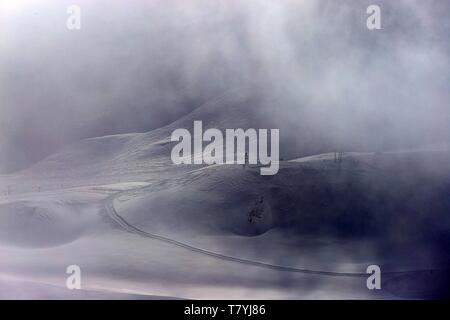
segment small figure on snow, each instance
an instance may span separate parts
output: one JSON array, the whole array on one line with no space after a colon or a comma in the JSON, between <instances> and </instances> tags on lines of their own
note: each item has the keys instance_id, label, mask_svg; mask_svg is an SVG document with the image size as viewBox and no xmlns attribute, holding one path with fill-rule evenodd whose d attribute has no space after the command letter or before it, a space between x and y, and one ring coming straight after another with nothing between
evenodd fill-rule
<instances>
[{"instance_id":1,"label":"small figure on snow","mask_svg":"<svg viewBox=\"0 0 450 320\"><path fill-rule=\"evenodd\" d=\"M248 164L249 158L248 152L245 152L245 157L243 167L245 169L247 162Z\"/></svg>"},{"instance_id":2,"label":"small figure on snow","mask_svg":"<svg viewBox=\"0 0 450 320\"><path fill-rule=\"evenodd\" d=\"M252 223L254 218L259 219L260 219L263 217L264 211L264 198L262 195L259 199L255 200L254 205L249 209L248 216L248 222L251 223Z\"/></svg>"}]
</instances>

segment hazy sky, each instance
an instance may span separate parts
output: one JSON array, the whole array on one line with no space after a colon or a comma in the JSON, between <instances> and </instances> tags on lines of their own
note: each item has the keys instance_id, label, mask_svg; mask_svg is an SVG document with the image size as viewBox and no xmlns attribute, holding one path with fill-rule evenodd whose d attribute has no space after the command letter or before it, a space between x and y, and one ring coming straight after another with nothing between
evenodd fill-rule
<instances>
[{"instance_id":1,"label":"hazy sky","mask_svg":"<svg viewBox=\"0 0 450 320\"><path fill-rule=\"evenodd\" d=\"M450 2L445 0L351 1L267 1L206 0L202 1L84 0L2 0L0 4L0 170L22 169L63 145L84 137L123 132L147 131L165 124L188 112L205 101L231 88L252 89L256 87L279 102L272 111L284 126L310 128L312 142L328 136L333 141L347 141L360 135L362 144L377 139L407 145L416 142L424 143L448 140L450 136ZM366 7L371 4L379 4L382 10L382 30L370 31L366 28ZM81 6L81 30L69 31L66 27L67 7L72 4Z\"/></svg>"}]
</instances>

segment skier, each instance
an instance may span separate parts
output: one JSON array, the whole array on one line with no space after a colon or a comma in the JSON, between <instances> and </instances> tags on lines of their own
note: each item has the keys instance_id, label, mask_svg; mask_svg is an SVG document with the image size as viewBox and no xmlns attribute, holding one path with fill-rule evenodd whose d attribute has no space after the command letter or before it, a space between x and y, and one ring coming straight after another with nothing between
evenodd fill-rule
<instances>
[{"instance_id":1,"label":"skier","mask_svg":"<svg viewBox=\"0 0 450 320\"><path fill-rule=\"evenodd\" d=\"M245 152L245 157L243 166L244 170L246 165L247 164L249 159L248 152Z\"/></svg>"},{"instance_id":2,"label":"skier","mask_svg":"<svg viewBox=\"0 0 450 320\"><path fill-rule=\"evenodd\" d=\"M251 223L253 222L253 218L261 219L263 217L264 211L264 199L262 195L258 200L255 200L254 205L250 209L248 215L248 222Z\"/></svg>"}]
</instances>

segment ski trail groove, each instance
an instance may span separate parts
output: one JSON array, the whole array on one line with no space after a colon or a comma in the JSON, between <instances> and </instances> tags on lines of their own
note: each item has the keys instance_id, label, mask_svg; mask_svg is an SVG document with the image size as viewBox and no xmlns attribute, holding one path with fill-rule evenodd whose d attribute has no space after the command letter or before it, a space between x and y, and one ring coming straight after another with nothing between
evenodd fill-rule
<instances>
[{"instance_id":1,"label":"ski trail groove","mask_svg":"<svg viewBox=\"0 0 450 320\"><path fill-rule=\"evenodd\" d=\"M345 272L327 271L278 265L230 256L222 254L212 251L199 248L176 240L144 231L129 223L121 216L117 212L114 207L114 199L118 196L134 192L142 188L136 188L138 189L124 191L113 195L106 199L105 206L108 216L126 231L132 233L148 238L160 241L166 243L200 254L225 261L233 262L266 269L297 273L325 276L338 277L367 278L370 274L362 272ZM403 275L407 273L426 272L430 272L439 270L441 269L423 269L419 270L389 271L381 273L385 276Z\"/></svg>"},{"instance_id":2,"label":"ski trail groove","mask_svg":"<svg viewBox=\"0 0 450 320\"><path fill-rule=\"evenodd\" d=\"M122 228L131 233L137 234L145 237L157 240L177 246L185 249L194 252L208 256L226 261L229 261L262 268L290 272L316 275L340 277L367 277L367 273L358 273L340 272L324 271L291 267L266 263L240 258L230 256L207 250L192 246L182 242L165 237L146 232L130 224L121 216L117 212L114 207L113 203L115 196L107 198L105 206L109 217L122 227Z\"/></svg>"}]
</instances>

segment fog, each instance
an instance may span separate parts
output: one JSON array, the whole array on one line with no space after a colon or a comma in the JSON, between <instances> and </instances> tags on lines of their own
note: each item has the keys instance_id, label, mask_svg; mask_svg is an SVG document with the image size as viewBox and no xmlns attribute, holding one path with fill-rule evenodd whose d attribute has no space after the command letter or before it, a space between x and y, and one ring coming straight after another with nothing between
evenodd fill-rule
<instances>
[{"instance_id":1,"label":"fog","mask_svg":"<svg viewBox=\"0 0 450 320\"><path fill-rule=\"evenodd\" d=\"M270 103L255 107L255 111L272 118L280 127L280 135L294 142L292 146L300 155L339 148L347 150L397 148L448 141L450 136L450 21L448 17L450 3L446 1L210 1L29 0L3 0L0 8L0 170L8 172L27 167L62 146L82 138L115 133L148 131L173 121L210 99L228 90L237 88L264 96ZM371 3L381 6L382 29L371 31L366 28L366 9ZM67 7L73 4L81 6L81 30L66 29Z\"/></svg>"}]
</instances>

